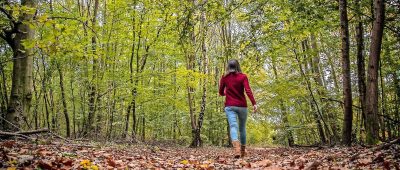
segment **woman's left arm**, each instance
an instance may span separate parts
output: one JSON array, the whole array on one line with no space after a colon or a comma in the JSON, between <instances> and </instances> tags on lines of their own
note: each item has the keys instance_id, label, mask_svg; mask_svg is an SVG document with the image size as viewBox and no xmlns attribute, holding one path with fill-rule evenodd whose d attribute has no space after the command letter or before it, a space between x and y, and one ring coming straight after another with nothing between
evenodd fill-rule
<instances>
[{"instance_id":1,"label":"woman's left arm","mask_svg":"<svg viewBox=\"0 0 400 170\"><path fill-rule=\"evenodd\" d=\"M219 88L219 92L220 96L225 96L224 88L225 89L224 77L223 76L220 80Z\"/></svg>"}]
</instances>

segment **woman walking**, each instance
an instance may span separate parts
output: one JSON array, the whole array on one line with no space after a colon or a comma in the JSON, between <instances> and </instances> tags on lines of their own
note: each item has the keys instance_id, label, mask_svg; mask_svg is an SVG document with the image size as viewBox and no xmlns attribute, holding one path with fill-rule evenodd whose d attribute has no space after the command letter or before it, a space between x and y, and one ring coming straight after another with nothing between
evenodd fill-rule
<instances>
[{"instance_id":1,"label":"woman walking","mask_svg":"<svg viewBox=\"0 0 400 170\"><path fill-rule=\"evenodd\" d=\"M238 61L234 59L228 61L227 65L226 72L220 81L219 92L220 96L226 96L225 103L225 110L227 118L229 123L230 129L230 136L234 149L234 158L244 157L246 154L246 132L247 108L247 104L246 99L244 93L245 91L253 106L253 111L256 112L257 108L256 102L254 98L246 75L241 72L240 66ZM238 136L238 129L239 133L240 139Z\"/></svg>"}]
</instances>

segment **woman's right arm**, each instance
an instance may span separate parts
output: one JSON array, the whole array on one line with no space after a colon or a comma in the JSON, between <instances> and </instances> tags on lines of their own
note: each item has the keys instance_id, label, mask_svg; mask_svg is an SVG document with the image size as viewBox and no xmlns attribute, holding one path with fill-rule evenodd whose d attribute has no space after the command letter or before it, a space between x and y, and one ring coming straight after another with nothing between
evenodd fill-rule
<instances>
[{"instance_id":1,"label":"woman's right arm","mask_svg":"<svg viewBox=\"0 0 400 170\"><path fill-rule=\"evenodd\" d=\"M224 90L225 88L224 78L223 76L220 80L219 88L219 92L220 96L225 96Z\"/></svg>"},{"instance_id":2,"label":"woman's right arm","mask_svg":"<svg viewBox=\"0 0 400 170\"><path fill-rule=\"evenodd\" d=\"M252 105L256 105L256 101L255 100L251 89L249 84L247 76L246 76L243 83L244 83L244 85L245 91L250 100L252 104Z\"/></svg>"},{"instance_id":3,"label":"woman's right arm","mask_svg":"<svg viewBox=\"0 0 400 170\"><path fill-rule=\"evenodd\" d=\"M251 102L253 106L253 111L255 112L257 111L257 107L256 102L253 95L252 91L249 84L247 76L245 76L244 80L243 84L244 82L244 85L245 91Z\"/></svg>"}]
</instances>

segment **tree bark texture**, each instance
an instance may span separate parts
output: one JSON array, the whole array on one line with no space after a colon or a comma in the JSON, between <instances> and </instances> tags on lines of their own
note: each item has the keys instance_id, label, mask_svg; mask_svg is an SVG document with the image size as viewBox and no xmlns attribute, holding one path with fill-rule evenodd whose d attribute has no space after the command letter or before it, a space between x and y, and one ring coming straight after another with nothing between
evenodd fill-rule
<instances>
[{"instance_id":1,"label":"tree bark texture","mask_svg":"<svg viewBox=\"0 0 400 170\"><path fill-rule=\"evenodd\" d=\"M378 74L380 55L381 50L382 40L384 25L384 0L373 0L374 18L371 39L370 50L369 55L370 53L367 75L368 73L367 82L366 105L366 120L367 144L376 144L378 140L379 123L378 122Z\"/></svg>"},{"instance_id":2,"label":"tree bark texture","mask_svg":"<svg viewBox=\"0 0 400 170\"><path fill-rule=\"evenodd\" d=\"M12 83L10 99L8 106L6 118L7 122L8 121L5 125L5 129L9 131L17 131L21 126L22 117L26 116L29 112L31 104L32 94L32 74L33 56L31 47L26 48L23 44L24 41L28 43L34 38L34 30L29 27L28 23L31 22L34 16L34 13L24 12L20 16L14 25L15 32L10 32L10 34L15 34L15 38L11 35L6 37L10 38L6 40L13 49L13 64ZM30 8L36 8L36 1L28 0L21 0L21 5Z\"/></svg>"},{"instance_id":3,"label":"tree bark texture","mask_svg":"<svg viewBox=\"0 0 400 170\"><path fill-rule=\"evenodd\" d=\"M342 70L343 88L343 92L344 114L343 126L342 137L342 143L350 147L351 143L352 123L353 114L352 109L352 100L351 85L350 68L349 45L349 31L348 27L347 6L347 0L339 0L340 19L342 48L341 46L342 62Z\"/></svg>"}]
</instances>

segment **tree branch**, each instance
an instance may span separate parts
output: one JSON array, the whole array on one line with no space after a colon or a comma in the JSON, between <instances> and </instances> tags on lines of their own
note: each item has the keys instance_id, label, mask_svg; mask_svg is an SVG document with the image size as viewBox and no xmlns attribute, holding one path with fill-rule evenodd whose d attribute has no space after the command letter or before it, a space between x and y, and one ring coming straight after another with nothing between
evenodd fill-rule
<instances>
[{"instance_id":1,"label":"tree branch","mask_svg":"<svg viewBox=\"0 0 400 170\"><path fill-rule=\"evenodd\" d=\"M380 116L388 120L394 122L392 123L400 124L400 121L395 120L391 118L387 115L378 114L378 116ZM341 104L343 104L343 101L338 100L336 99L326 98L322 97L321 99L331 101L337 102ZM359 109L361 109L361 108L360 106L352 105L352 107Z\"/></svg>"},{"instance_id":2,"label":"tree branch","mask_svg":"<svg viewBox=\"0 0 400 170\"><path fill-rule=\"evenodd\" d=\"M7 132L0 131L0 136L11 137L12 136L16 136L21 137L26 139L30 139L31 138L27 136L22 134L17 133Z\"/></svg>"},{"instance_id":3,"label":"tree branch","mask_svg":"<svg viewBox=\"0 0 400 170\"><path fill-rule=\"evenodd\" d=\"M398 36L399 38L400 36L400 28L390 26L385 23L384 22L384 26L387 30L388 29ZM358 11L353 8L349 6L348 7L349 9L353 11L357 14L359 14L366 17L370 20L373 20L373 17L370 16L361 12L356 12Z\"/></svg>"},{"instance_id":4,"label":"tree branch","mask_svg":"<svg viewBox=\"0 0 400 170\"><path fill-rule=\"evenodd\" d=\"M2 12L5 16L6 14L6 16L12 23L16 23L17 21L7 10L2 7L0 7L0 12Z\"/></svg>"}]
</instances>

